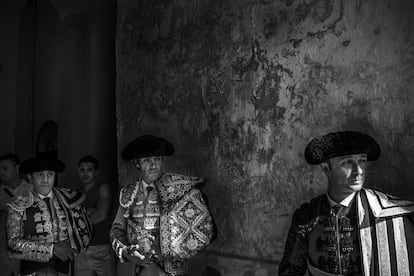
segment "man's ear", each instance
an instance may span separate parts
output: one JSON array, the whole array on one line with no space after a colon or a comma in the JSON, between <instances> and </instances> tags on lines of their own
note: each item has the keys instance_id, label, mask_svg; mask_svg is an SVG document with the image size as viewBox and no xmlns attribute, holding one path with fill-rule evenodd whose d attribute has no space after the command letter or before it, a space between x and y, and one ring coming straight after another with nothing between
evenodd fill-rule
<instances>
[{"instance_id":1,"label":"man's ear","mask_svg":"<svg viewBox=\"0 0 414 276\"><path fill-rule=\"evenodd\" d=\"M320 166L323 172L328 175L330 173L331 169L328 163L326 162L324 162L320 164Z\"/></svg>"},{"instance_id":2,"label":"man's ear","mask_svg":"<svg viewBox=\"0 0 414 276\"><path fill-rule=\"evenodd\" d=\"M139 161L137 159L133 159L132 162L133 166L137 168L138 169L140 169Z\"/></svg>"}]
</instances>

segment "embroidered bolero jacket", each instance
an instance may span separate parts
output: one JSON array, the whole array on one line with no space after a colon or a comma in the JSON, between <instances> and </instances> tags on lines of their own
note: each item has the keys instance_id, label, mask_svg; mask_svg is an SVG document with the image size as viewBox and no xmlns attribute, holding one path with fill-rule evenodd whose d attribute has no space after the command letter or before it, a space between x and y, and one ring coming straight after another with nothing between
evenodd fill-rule
<instances>
[{"instance_id":1,"label":"embroidered bolero jacket","mask_svg":"<svg viewBox=\"0 0 414 276\"><path fill-rule=\"evenodd\" d=\"M53 188L54 197L50 204L50 209L45 201L32 191L28 191L18 196L11 202L7 205L7 222L8 244L10 252L14 258L39 262L47 262L53 257L53 244L62 241L68 240L72 248L79 250L86 247L90 242L92 235L92 227L87 217L86 211L82 204L85 198L85 194L78 191L62 188Z\"/></svg>"},{"instance_id":2,"label":"embroidered bolero jacket","mask_svg":"<svg viewBox=\"0 0 414 276\"><path fill-rule=\"evenodd\" d=\"M156 181L157 193L157 199L156 206L151 206L151 197L149 203L150 208L153 212L145 215L158 216L158 233L156 238L159 242L160 246L160 251L163 261L164 270L168 273L180 275L185 272L185 265L184 260L191 257L204 248L209 244L213 235L213 222L207 205L202 197L201 193L195 186L204 181L199 178L170 173L165 173ZM142 188L139 182L127 186L120 191L120 206L111 231L112 246L121 262L123 261L122 255L122 251L126 246L138 244L147 235L140 222L143 216L142 197ZM134 224L138 227L129 227Z\"/></svg>"},{"instance_id":3,"label":"embroidered bolero jacket","mask_svg":"<svg viewBox=\"0 0 414 276\"><path fill-rule=\"evenodd\" d=\"M351 243L351 252L356 253L360 258L358 275L371 276L380 275L412 275L414 271L414 202L402 200L378 191L369 189L363 189L356 193L354 200L355 212L355 218L350 226L356 231L356 235L351 233L350 237L357 237ZM279 266L279 275L315 275L319 275L321 269L323 275L338 275L325 272L320 263L312 264L310 260L314 259L312 254L317 254L318 243L311 243L311 239L321 226L325 207L328 206L326 195L321 195L304 204L294 212L285 246L283 258ZM343 244L339 244L335 249L342 248ZM338 231L346 227L340 227ZM350 275L357 275L350 272ZM325 249L330 247L320 247ZM344 258L340 258L342 262Z\"/></svg>"}]
</instances>

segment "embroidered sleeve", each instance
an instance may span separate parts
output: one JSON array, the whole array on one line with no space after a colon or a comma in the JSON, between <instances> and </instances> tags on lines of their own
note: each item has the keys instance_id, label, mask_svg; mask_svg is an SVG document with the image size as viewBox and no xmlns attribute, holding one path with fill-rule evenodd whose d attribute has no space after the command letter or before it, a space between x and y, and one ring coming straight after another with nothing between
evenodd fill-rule
<instances>
[{"instance_id":1,"label":"embroidered sleeve","mask_svg":"<svg viewBox=\"0 0 414 276\"><path fill-rule=\"evenodd\" d=\"M124 263L125 261L122 256L122 252L126 249L129 244L129 242L126 231L126 223L124 215L126 209L119 206L118 209L117 214L112 225L110 232L110 238L113 250L114 250L121 263Z\"/></svg>"},{"instance_id":2,"label":"embroidered sleeve","mask_svg":"<svg viewBox=\"0 0 414 276\"><path fill-rule=\"evenodd\" d=\"M38 242L34 240L28 239L23 237L23 217L26 211L18 211L14 209L9 206L7 209L7 239L10 252L13 258L41 262L48 262L53 254L53 244L48 242Z\"/></svg>"},{"instance_id":3,"label":"embroidered sleeve","mask_svg":"<svg viewBox=\"0 0 414 276\"><path fill-rule=\"evenodd\" d=\"M301 232L301 228L296 218L297 216L297 212L293 215L291 226L289 230L287 240L286 240L284 252L282 260L279 266L279 276L288 275L305 275L306 271L307 259L307 235L304 236Z\"/></svg>"}]
</instances>

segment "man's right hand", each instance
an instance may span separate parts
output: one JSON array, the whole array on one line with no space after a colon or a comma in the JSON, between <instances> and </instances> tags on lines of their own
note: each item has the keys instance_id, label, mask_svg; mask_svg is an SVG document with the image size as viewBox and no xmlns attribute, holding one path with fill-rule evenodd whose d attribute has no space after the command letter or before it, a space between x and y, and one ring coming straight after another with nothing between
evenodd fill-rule
<instances>
[{"instance_id":1,"label":"man's right hand","mask_svg":"<svg viewBox=\"0 0 414 276\"><path fill-rule=\"evenodd\" d=\"M127 249L122 251L122 256L129 261L134 263L140 266L146 267L150 265L152 262L152 261L141 254L136 250L130 250L130 248Z\"/></svg>"},{"instance_id":2,"label":"man's right hand","mask_svg":"<svg viewBox=\"0 0 414 276\"><path fill-rule=\"evenodd\" d=\"M67 242L63 241L65 242L60 242L53 245L53 256L55 256L61 260L63 261L67 261L68 260L73 261L76 254L76 251L70 247L70 246Z\"/></svg>"}]
</instances>

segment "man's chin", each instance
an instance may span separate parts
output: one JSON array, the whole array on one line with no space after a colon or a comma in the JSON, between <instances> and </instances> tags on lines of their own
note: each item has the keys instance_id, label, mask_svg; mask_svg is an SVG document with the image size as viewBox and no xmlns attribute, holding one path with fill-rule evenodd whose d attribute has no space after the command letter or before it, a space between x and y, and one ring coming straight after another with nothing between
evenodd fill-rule
<instances>
[{"instance_id":1,"label":"man's chin","mask_svg":"<svg viewBox=\"0 0 414 276\"><path fill-rule=\"evenodd\" d=\"M363 181L356 181L349 183L349 185L348 185L350 189L354 191L358 191L362 189L363 185Z\"/></svg>"},{"instance_id":2,"label":"man's chin","mask_svg":"<svg viewBox=\"0 0 414 276\"><path fill-rule=\"evenodd\" d=\"M149 173L151 174L147 175L147 177L144 177L144 180L148 183L150 183L154 181L158 180L161 174L159 173Z\"/></svg>"},{"instance_id":3,"label":"man's chin","mask_svg":"<svg viewBox=\"0 0 414 276\"><path fill-rule=\"evenodd\" d=\"M34 191L37 193L45 196L47 196L49 194L52 189L53 188L41 188Z\"/></svg>"},{"instance_id":4,"label":"man's chin","mask_svg":"<svg viewBox=\"0 0 414 276\"><path fill-rule=\"evenodd\" d=\"M151 182L158 180L160 178L160 174L157 175L153 177L151 177Z\"/></svg>"}]
</instances>

